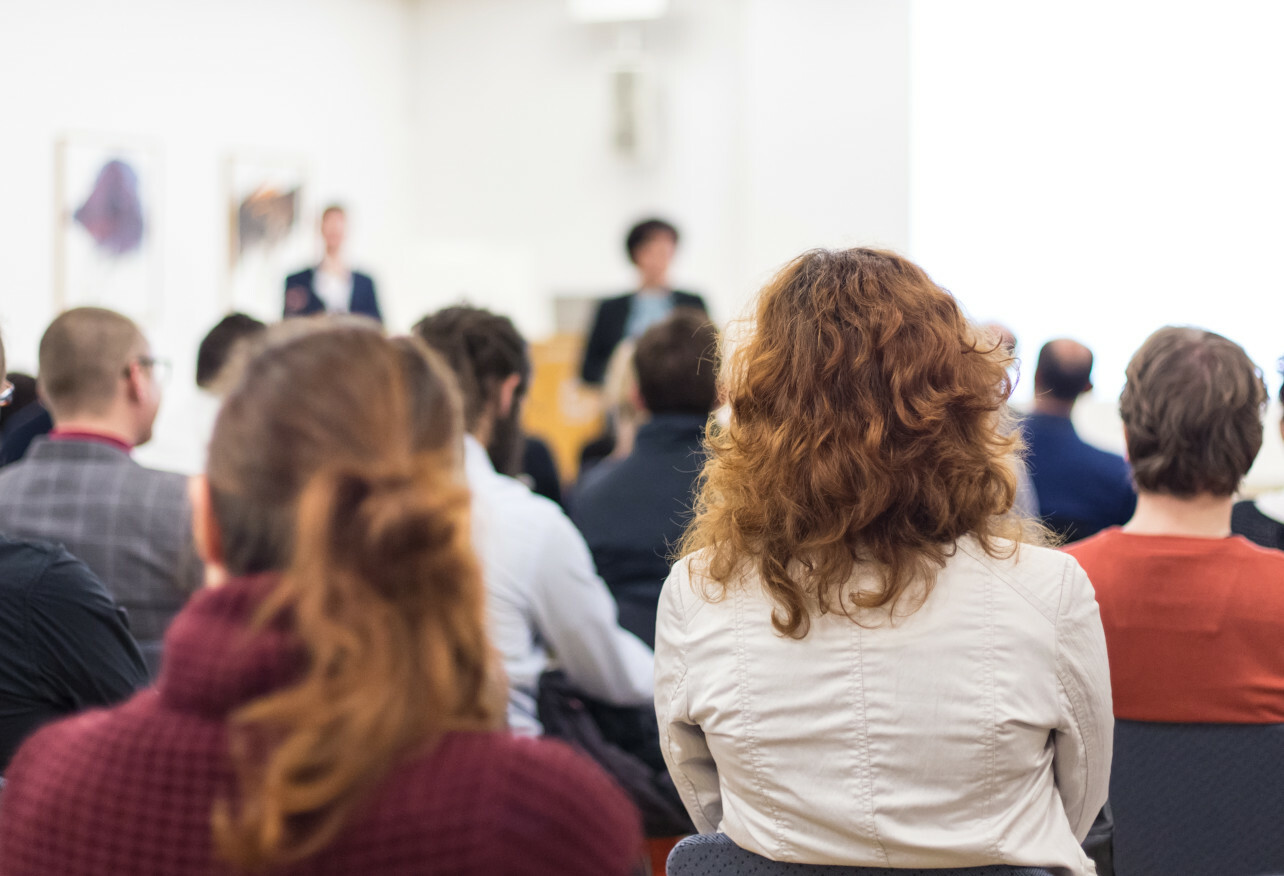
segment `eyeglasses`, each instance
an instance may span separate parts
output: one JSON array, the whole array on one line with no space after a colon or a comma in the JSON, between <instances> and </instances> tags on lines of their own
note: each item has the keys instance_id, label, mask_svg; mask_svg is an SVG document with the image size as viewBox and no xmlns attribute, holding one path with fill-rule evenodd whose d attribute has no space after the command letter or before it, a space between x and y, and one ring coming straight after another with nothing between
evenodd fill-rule
<instances>
[{"instance_id":1,"label":"eyeglasses","mask_svg":"<svg viewBox=\"0 0 1284 876\"><path fill-rule=\"evenodd\" d=\"M0 407L8 406L12 402L15 391L15 385L5 379L3 387L0 391Z\"/></svg>"},{"instance_id":2,"label":"eyeglasses","mask_svg":"<svg viewBox=\"0 0 1284 876\"><path fill-rule=\"evenodd\" d=\"M150 369L154 380L159 383L164 383L168 379L171 368L170 361L148 355L136 357L125 369L125 376L129 376L131 369L135 364L142 368Z\"/></svg>"}]
</instances>

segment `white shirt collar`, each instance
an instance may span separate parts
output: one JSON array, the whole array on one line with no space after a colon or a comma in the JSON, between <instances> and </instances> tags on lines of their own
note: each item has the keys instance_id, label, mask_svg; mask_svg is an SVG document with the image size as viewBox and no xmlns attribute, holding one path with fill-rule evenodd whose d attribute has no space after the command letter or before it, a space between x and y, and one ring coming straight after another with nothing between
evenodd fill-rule
<instances>
[{"instance_id":1,"label":"white shirt collar","mask_svg":"<svg viewBox=\"0 0 1284 876\"><path fill-rule=\"evenodd\" d=\"M496 476L497 473L484 446L472 434L466 434L464 438L465 458L465 471L466 477L470 484L475 484L478 480Z\"/></svg>"}]
</instances>

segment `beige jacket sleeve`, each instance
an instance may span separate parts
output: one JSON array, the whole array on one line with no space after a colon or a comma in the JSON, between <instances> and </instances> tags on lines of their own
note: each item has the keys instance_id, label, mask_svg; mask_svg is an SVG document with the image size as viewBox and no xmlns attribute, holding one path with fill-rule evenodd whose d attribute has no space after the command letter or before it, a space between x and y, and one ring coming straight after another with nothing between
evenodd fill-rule
<instances>
[{"instance_id":1,"label":"beige jacket sleeve","mask_svg":"<svg viewBox=\"0 0 1284 876\"><path fill-rule=\"evenodd\" d=\"M1062 591L1057 620L1057 674L1062 710L1062 720L1054 735L1054 770L1058 790L1075 836L1081 843L1107 798L1113 743L1113 705L1105 637L1092 584L1076 561L1071 561Z\"/></svg>"},{"instance_id":2,"label":"beige jacket sleeve","mask_svg":"<svg viewBox=\"0 0 1284 876\"><path fill-rule=\"evenodd\" d=\"M717 833L722 820L722 804L717 768L707 745L703 731L690 715L688 696L686 605L696 597L690 587L689 560L684 559L675 565L662 591L658 605L655 651L655 698L662 752L671 776L689 814L700 833Z\"/></svg>"}]
</instances>

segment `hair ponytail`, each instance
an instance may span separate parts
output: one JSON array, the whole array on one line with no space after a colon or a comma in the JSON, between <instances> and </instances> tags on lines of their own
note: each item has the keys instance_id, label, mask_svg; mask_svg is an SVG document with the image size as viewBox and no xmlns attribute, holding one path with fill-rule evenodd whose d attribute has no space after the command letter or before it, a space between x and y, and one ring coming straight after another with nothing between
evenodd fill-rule
<instances>
[{"instance_id":1,"label":"hair ponytail","mask_svg":"<svg viewBox=\"0 0 1284 876\"><path fill-rule=\"evenodd\" d=\"M219 801L212 813L215 842L224 859L254 870L307 857L331 842L356 803L385 777L401 758L434 743L445 731L491 727L497 719L486 698L489 659L480 571L470 543L468 494L459 471L457 450L450 442L435 449L416 449L411 428L386 437L382 454L347 453L319 465L302 486L294 502L291 557L280 581L258 611L259 626L285 618L302 651L302 669L295 683L244 705L229 718L229 736L239 791L233 801ZM393 406L392 421L415 421L414 401L398 379L383 391L406 396Z\"/></svg>"}]
</instances>

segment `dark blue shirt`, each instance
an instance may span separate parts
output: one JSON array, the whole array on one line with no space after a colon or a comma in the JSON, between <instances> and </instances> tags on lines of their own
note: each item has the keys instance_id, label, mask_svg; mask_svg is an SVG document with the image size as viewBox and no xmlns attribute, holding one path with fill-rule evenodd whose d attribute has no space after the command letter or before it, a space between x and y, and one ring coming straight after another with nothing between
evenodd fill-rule
<instances>
[{"instance_id":1,"label":"dark blue shirt","mask_svg":"<svg viewBox=\"0 0 1284 876\"><path fill-rule=\"evenodd\" d=\"M106 706L123 699L148 683L148 671L141 654L128 629L126 617L88 567L60 547L39 542L19 541L0 536L0 772L5 769L18 745L39 726L54 719L93 706Z\"/></svg>"},{"instance_id":2,"label":"dark blue shirt","mask_svg":"<svg viewBox=\"0 0 1284 876\"><path fill-rule=\"evenodd\" d=\"M1284 523L1262 512L1253 501L1246 500L1238 502L1233 506L1231 528L1233 534L1244 536L1253 542L1264 547L1280 550L1284 550Z\"/></svg>"},{"instance_id":3,"label":"dark blue shirt","mask_svg":"<svg viewBox=\"0 0 1284 876\"><path fill-rule=\"evenodd\" d=\"M1080 439L1068 418L1036 413L1023 418L1021 426L1029 452L1027 463L1038 500L1041 518L1050 528L1072 540L1084 538L1110 526L1122 525L1132 517L1137 502L1128 463L1120 456L1095 448Z\"/></svg>"},{"instance_id":4,"label":"dark blue shirt","mask_svg":"<svg viewBox=\"0 0 1284 876\"><path fill-rule=\"evenodd\" d=\"M3 441L0 445L0 467L23 459L33 440L47 434L53 429L53 421L47 409L40 403L36 402L28 406L12 418L3 433Z\"/></svg>"},{"instance_id":5,"label":"dark blue shirt","mask_svg":"<svg viewBox=\"0 0 1284 876\"><path fill-rule=\"evenodd\" d=\"M584 479L576 493L572 516L592 552L596 568L616 599L620 612L620 625L654 647L656 613L660 591L670 571L670 557L691 518L694 484L704 464L703 436L708 417L702 414L659 414L640 427L632 453L622 460L601 462Z\"/></svg>"}]
</instances>

